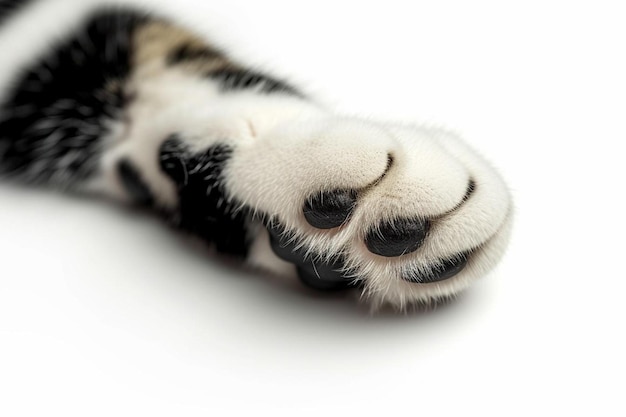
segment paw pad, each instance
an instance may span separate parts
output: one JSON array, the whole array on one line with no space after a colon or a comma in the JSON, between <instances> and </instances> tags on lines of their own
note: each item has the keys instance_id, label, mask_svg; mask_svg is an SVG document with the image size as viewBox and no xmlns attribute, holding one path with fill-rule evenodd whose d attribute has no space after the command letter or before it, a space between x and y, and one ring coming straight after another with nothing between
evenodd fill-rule
<instances>
[{"instance_id":1,"label":"paw pad","mask_svg":"<svg viewBox=\"0 0 626 417\"><path fill-rule=\"evenodd\" d=\"M387 222L383 223L377 228L371 229L364 240L369 251L375 254L386 257L395 257L413 252L419 248L423 243L430 228L430 224L427 220L421 219L400 219L393 222Z\"/></svg>"},{"instance_id":2,"label":"paw pad","mask_svg":"<svg viewBox=\"0 0 626 417\"><path fill-rule=\"evenodd\" d=\"M350 279L343 274L343 263L339 260L329 263L314 260L306 256L306 250L295 243L282 233L285 232L281 226L268 226L271 247L275 254L282 259L296 265L299 277L304 284L317 290L330 291L343 290L354 286Z\"/></svg>"},{"instance_id":3,"label":"paw pad","mask_svg":"<svg viewBox=\"0 0 626 417\"><path fill-rule=\"evenodd\" d=\"M411 271L403 275L403 280L416 283L429 283L442 281L450 278L458 274L466 266L468 259L467 254L460 254L453 258L442 260L440 264L433 267L429 273L424 274L417 271Z\"/></svg>"},{"instance_id":4,"label":"paw pad","mask_svg":"<svg viewBox=\"0 0 626 417\"><path fill-rule=\"evenodd\" d=\"M342 267L341 263L334 263L332 264L309 262L298 265L297 268L298 274L302 282L313 289L325 291L330 291L346 289L351 287L350 282L341 272Z\"/></svg>"},{"instance_id":5,"label":"paw pad","mask_svg":"<svg viewBox=\"0 0 626 417\"><path fill-rule=\"evenodd\" d=\"M308 223L314 227L321 229L329 229L337 227L344 223L350 215L356 203L357 193L355 190L333 190L312 196L306 202L303 209L304 215Z\"/></svg>"}]
</instances>

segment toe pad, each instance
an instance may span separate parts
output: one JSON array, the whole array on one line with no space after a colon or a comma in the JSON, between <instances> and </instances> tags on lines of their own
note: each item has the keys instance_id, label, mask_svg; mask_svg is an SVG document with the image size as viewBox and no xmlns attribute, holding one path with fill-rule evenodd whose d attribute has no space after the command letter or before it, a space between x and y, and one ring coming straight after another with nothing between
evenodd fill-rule
<instances>
[{"instance_id":1,"label":"toe pad","mask_svg":"<svg viewBox=\"0 0 626 417\"><path fill-rule=\"evenodd\" d=\"M349 288L352 286L350 281L342 274L341 269L342 265L339 263L330 264L322 263L317 263L309 261L308 263L304 263L297 266L298 274L302 282L306 285L314 289L324 291L330 291L341 290Z\"/></svg>"},{"instance_id":2,"label":"toe pad","mask_svg":"<svg viewBox=\"0 0 626 417\"><path fill-rule=\"evenodd\" d=\"M416 271L411 271L403 276L404 280L415 283L429 283L442 281L451 278L459 273L466 266L468 259L468 254L459 254L458 256L448 259L442 260L440 264L435 266L426 274L422 274Z\"/></svg>"},{"instance_id":3,"label":"toe pad","mask_svg":"<svg viewBox=\"0 0 626 417\"><path fill-rule=\"evenodd\" d=\"M306 251L303 247L298 247L296 243L283 234L283 229L280 227L272 226L268 228L270 236L270 242L272 249L277 256L284 260L296 265L299 276L302 282L309 287L323 291L330 291L341 290L353 287L352 280L346 277L343 272L343 263L339 261L328 263L320 261L316 261L306 256Z\"/></svg>"},{"instance_id":4,"label":"toe pad","mask_svg":"<svg viewBox=\"0 0 626 417\"><path fill-rule=\"evenodd\" d=\"M387 222L383 223L377 228L371 229L364 240L369 251L375 254L386 257L395 257L410 253L415 251L422 245L430 227L430 223L426 220L422 219L399 219L392 222Z\"/></svg>"},{"instance_id":5,"label":"toe pad","mask_svg":"<svg viewBox=\"0 0 626 417\"><path fill-rule=\"evenodd\" d=\"M350 215L352 210L356 203L357 195L356 190L333 190L312 196L306 202L303 209L304 215L308 223L317 228L322 229L329 229L337 227L344 223Z\"/></svg>"}]
</instances>

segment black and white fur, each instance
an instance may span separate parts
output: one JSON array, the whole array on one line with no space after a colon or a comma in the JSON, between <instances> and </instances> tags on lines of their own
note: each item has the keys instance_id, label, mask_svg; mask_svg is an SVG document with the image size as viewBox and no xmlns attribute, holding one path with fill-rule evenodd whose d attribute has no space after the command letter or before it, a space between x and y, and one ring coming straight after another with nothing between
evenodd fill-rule
<instances>
[{"instance_id":1,"label":"black and white fur","mask_svg":"<svg viewBox=\"0 0 626 417\"><path fill-rule=\"evenodd\" d=\"M100 8L63 23L68 27L64 36L51 38L47 35L58 22L41 18L63 4L48 0L0 1L0 46L5 57L0 77L0 174L18 181L109 196L120 201L142 204L155 209L177 225L204 239L219 251L242 258L246 264L296 279L296 266L273 252L268 229L314 267L335 264L373 306L389 305L402 308L453 296L491 269L505 251L513 212L509 192L498 174L482 158L451 132L423 127L391 125L335 115L290 84L236 62L196 34L160 16L121 7ZM344 189L354 198L347 218L338 227L318 228L308 221L302 208ZM365 241L375 238L384 245L389 230L410 230L415 224L428 225L418 247L389 257L374 253ZM451 264L463 265L441 279L430 279ZM30 40L26 48L19 38Z\"/></svg>"}]
</instances>

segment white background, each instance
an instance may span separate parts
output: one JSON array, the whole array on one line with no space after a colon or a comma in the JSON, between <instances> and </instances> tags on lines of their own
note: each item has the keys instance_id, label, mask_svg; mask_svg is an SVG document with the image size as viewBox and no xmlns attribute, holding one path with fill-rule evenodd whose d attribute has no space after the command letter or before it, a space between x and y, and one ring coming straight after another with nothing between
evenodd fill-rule
<instances>
[{"instance_id":1,"label":"white background","mask_svg":"<svg viewBox=\"0 0 626 417\"><path fill-rule=\"evenodd\" d=\"M155 218L102 202L0 184L0 415L134 415L364 415L568 415L623 416L626 386L624 212L626 75L624 14L617 1L526 1L517 3L492 1L382 2L317 1L313 2L172 0L165 5L237 50L236 55L297 81L341 111L378 119L440 124L456 129L499 168L510 185L516 201L516 224L510 249L499 267L455 302L434 312L405 316L369 316L367 310L350 299L317 295L250 273L232 270L211 260Z\"/></svg>"}]
</instances>

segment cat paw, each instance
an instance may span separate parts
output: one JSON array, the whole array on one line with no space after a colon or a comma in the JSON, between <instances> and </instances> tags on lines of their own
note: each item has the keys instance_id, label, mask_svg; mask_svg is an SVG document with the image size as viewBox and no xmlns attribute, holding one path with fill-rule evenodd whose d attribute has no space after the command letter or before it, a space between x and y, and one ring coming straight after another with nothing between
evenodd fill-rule
<instances>
[{"instance_id":1,"label":"cat paw","mask_svg":"<svg viewBox=\"0 0 626 417\"><path fill-rule=\"evenodd\" d=\"M239 131L207 141L206 136L172 135L157 146L156 167L141 160L139 152L118 160L116 174L126 193L138 201L160 207L177 225L212 244L218 251L241 256L251 265L300 280L309 287L324 291L354 288L374 307L389 305L401 309L452 297L489 271L501 257L507 244L512 218L512 204L508 190L498 173L481 157L453 134L442 130L377 124L350 119L330 117L279 124L262 130L243 121Z\"/></svg>"},{"instance_id":2,"label":"cat paw","mask_svg":"<svg viewBox=\"0 0 626 417\"><path fill-rule=\"evenodd\" d=\"M351 120L332 119L310 125L282 126L256 142L237 147L224 171L225 187L231 197L262 220L268 232L259 232L250 255L250 263L296 275L308 286L324 291L357 287L366 299L374 306L389 305L402 309L414 304L429 303L454 296L492 268L500 258L507 243L512 215L510 195L499 175L479 156L453 134L441 130L380 125Z\"/></svg>"}]
</instances>

